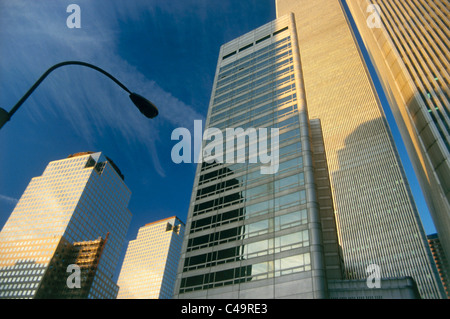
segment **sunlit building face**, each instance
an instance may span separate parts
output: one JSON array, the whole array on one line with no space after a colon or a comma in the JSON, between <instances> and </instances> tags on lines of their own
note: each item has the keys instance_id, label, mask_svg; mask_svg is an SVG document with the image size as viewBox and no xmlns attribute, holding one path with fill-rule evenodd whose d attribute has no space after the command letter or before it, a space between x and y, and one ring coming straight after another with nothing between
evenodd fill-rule
<instances>
[{"instance_id":1,"label":"sunlit building face","mask_svg":"<svg viewBox=\"0 0 450 319\"><path fill-rule=\"evenodd\" d=\"M33 298L40 287L41 281L46 272L59 244L62 240L72 243L103 238L109 233L108 240L97 268L96 274L88 298L115 298L118 288L111 280L118 262L121 249L131 218L127 205L131 194L124 182L122 174L112 161L100 153L77 153L62 160L50 162L41 176L33 178L30 182L0 234L0 298Z\"/></svg>"},{"instance_id":2,"label":"sunlit building face","mask_svg":"<svg viewBox=\"0 0 450 319\"><path fill-rule=\"evenodd\" d=\"M174 288L184 231L184 223L180 221L176 216L165 219L148 224L140 228L136 239L129 243L119 277L118 284L120 288L117 299L172 299Z\"/></svg>"},{"instance_id":3,"label":"sunlit building face","mask_svg":"<svg viewBox=\"0 0 450 319\"><path fill-rule=\"evenodd\" d=\"M276 0L277 17L294 13L309 117L319 118L322 124L324 143L332 190L334 208L337 220L339 237L342 248L344 265L348 279L366 279L368 266L375 263L381 267L383 277L394 277L411 276L416 281L422 298L441 298L443 293L438 274L426 242L426 235L388 123L374 83L374 78L368 68L341 0ZM394 3L403 6L404 1L378 1L386 4ZM373 1L352 1L346 1L351 7L356 2L368 4Z\"/></svg>"},{"instance_id":4,"label":"sunlit building face","mask_svg":"<svg viewBox=\"0 0 450 319\"><path fill-rule=\"evenodd\" d=\"M450 41L448 34L450 23L448 16L449 2L445 0L426 1L422 0L398 1L376 0L356 0L347 2L350 10L379 77L409 156L422 190L447 259L450 259L450 127L449 53ZM373 26L370 22L375 16L379 21L378 25ZM450 273L448 266L446 271Z\"/></svg>"}]
</instances>

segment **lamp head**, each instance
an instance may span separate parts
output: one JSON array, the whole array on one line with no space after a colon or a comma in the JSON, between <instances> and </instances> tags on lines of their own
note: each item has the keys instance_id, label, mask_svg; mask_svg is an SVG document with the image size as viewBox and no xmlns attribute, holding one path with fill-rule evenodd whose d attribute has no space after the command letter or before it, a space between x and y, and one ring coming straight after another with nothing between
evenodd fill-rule
<instances>
[{"instance_id":1,"label":"lamp head","mask_svg":"<svg viewBox=\"0 0 450 319\"><path fill-rule=\"evenodd\" d=\"M129 96L132 101L140 111L143 114L147 117L151 119L155 117L159 114L159 112L155 105L151 102L145 98L135 93L131 93Z\"/></svg>"}]
</instances>

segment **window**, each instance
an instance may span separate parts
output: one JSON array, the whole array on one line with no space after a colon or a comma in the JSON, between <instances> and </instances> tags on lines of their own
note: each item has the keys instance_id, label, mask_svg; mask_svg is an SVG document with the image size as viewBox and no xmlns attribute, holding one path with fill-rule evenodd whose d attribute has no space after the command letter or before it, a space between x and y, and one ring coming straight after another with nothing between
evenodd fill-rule
<instances>
[{"instance_id":1,"label":"window","mask_svg":"<svg viewBox=\"0 0 450 319\"><path fill-rule=\"evenodd\" d=\"M285 27L273 33L274 36L282 32L287 30L288 28L289 27Z\"/></svg>"},{"instance_id":2,"label":"window","mask_svg":"<svg viewBox=\"0 0 450 319\"><path fill-rule=\"evenodd\" d=\"M236 54L238 52L235 51L231 53L224 56L223 59L224 60Z\"/></svg>"},{"instance_id":3,"label":"window","mask_svg":"<svg viewBox=\"0 0 450 319\"><path fill-rule=\"evenodd\" d=\"M268 35L264 37L257 40L256 43L257 44L258 44L270 38L271 35Z\"/></svg>"},{"instance_id":4,"label":"window","mask_svg":"<svg viewBox=\"0 0 450 319\"><path fill-rule=\"evenodd\" d=\"M250 44L243 47L239 49L239 52L241 52L253 46L253 43L250 43Z\"/></svg>"}]
</instances>

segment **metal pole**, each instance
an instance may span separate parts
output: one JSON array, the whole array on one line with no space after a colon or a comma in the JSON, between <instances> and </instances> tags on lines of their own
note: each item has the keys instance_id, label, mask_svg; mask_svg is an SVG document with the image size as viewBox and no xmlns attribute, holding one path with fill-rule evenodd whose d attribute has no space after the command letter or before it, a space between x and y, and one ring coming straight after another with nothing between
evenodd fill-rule
<instances>
[{"instance_id":1,"label":"metal pole","mask_svg":"<svg viewBox=\"0 0 450 319\"><path fill-rule=\"evenodd\" d=\"M52 71L60 67L67 65L79 65L91 68L107 76L117 84L123 89L130 94L133 93L129 89L114 77L110 74L102 69L94 65L87 63L79 61L65 61L67 62L62 62L55 65L48 69L36 82L14 106L9 112L0 107L0 130L8 120L9 121L12 116L39 85Z\"/></svg>"}]
</instances>

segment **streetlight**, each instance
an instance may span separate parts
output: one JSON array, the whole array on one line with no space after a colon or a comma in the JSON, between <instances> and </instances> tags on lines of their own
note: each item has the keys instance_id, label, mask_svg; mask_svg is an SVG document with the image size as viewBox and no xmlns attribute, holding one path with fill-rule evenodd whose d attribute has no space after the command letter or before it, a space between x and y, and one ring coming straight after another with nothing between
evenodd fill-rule
<instances>
[{"instance_id":1,"label":"streetlight","mask_svg":"<svg viewBox=\"0 0 450 319\"><path fill-rule=\"evenodd\" d=\"M69 65L79 65L91 68L105 75L111 79L123 89L128 92L131 100L136 106L142 114L143 114L148 118L155 118L158 114L158 110L155 105L142 96L132 92L124 85L111 75L102 69L98 67L88 63L77 61L65 61L57 64L48 69L37 81L16 104L9 113L4 108L0 108L0 130L8 120L9 121L12 116L39 85L52 71L62 66Z\"/></svg>"}]
</instances>

